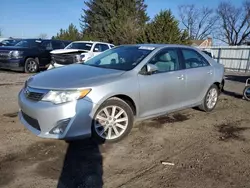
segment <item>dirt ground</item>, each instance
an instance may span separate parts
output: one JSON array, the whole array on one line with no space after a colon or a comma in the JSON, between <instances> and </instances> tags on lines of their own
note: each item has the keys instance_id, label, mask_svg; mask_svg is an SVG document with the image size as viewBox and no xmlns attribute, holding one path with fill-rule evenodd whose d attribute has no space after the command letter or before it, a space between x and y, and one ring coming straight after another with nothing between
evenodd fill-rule
<instances>
[{"instance_id":1,"label":"dirt ground","mask_svg":"<svg viewBox=\"0 0 250 188\"><path fill-rule=\"evenodd\" d=\"M245 81L250 75L238 75L231 73L227 73L226 90L221 96L217 108L211 113L206 113L193 109L186 110L166 116L138 123L134 127L129 136L119 143L110 145L104 144L99 146L90 140L77 141L69 144L63 141L41 139L30 133L19 121L17 117L18 106L17 101L17 95L24 81L30 75L7 71L0 71L0 187L21 188L76 187L138 187L205 188L250 188L250 103L241 99ZM169 162L173 165L162 164L162 162Z\"/></svg>"}]
</instances>

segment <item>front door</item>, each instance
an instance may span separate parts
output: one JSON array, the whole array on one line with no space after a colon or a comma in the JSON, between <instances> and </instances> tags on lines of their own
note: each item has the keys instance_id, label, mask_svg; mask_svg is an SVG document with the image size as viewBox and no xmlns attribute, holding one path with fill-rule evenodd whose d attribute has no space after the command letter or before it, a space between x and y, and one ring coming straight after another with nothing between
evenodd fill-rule
<instances>
[{"instance_id":1,"label":"front door","mask_svg":"<svg viewBox=\"0 0 250 188\"><path fill-rule=\"evenodd\" d=\"M39 59L40 67L43 67L50 63L51 59L50 51L54 50L53 49L51 41L47 40L49 41L43 41L40 46L39 51L40 49L40 57Z\"/></svg>"},{"instance_id":2,"label":"front door","mask_svg":"<svg viewBox=\"0 0 250 188\"><path fill-rule=\"evenodd\" d=\"M158 71L155 73L150 75L146 75L138 74L138 78L140 89L140 118L148 117L160 114L177 109L181 107L183 102L184 102L182 98L182 93L185 88L185 71L181 69L180 60L179 62L178 51L175 49L171 49L167 48L158 52L148 63L156 65L158 67ZM142 68L145 69L146 67Z\"/></svg>"}]
</instances>

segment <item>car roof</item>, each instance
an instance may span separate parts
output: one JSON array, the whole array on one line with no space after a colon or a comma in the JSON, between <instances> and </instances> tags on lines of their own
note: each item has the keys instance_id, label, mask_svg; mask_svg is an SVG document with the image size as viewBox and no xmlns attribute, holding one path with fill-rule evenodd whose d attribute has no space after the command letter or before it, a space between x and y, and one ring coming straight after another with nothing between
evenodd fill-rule
<instances>
[{"instance_id":1,"label":"car roof","mask_svg":"<svg viewBox=\"0 0 250 188\"><path fill-rule=\"evenodd\" d=\"M114 44L104 42L96 41L73 41L73 43L77 43L75 42L80 43L94 43L92 44L98 43L105 44L112 45Z\"/></svg>"},{"instance_id":2,"label":"car roof","mask_svg":"<svg viewBox=\"0 0 250 188\"><path fill-rule=\"evenodd\" d=\"M26 38L22 39L18 39L21 40L32 40L45 41L63 41L72 42L70 40L66 40L54 39L48 39L34 38Z\"/></svg>"},{"instance_id":3,"label":"car roof","mask_svg":"<svg viewBox=\"0 0 250 188\"><path fill-rule=\"evenodd\" d=\"M166 47L181 48L185 48L196 49L198 49L191 46L186 45L172 44L156 44L150 43L148 44L134 44L120 45L123 46L131 46L146 47L161 48Z\"/></svg>"}]
</instances>

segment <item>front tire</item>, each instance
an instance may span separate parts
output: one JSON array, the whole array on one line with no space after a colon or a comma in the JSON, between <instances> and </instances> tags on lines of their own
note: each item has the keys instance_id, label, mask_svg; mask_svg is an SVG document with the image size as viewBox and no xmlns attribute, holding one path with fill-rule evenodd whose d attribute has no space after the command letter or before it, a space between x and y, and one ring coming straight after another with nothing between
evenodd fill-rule
<instances>
[{"instance_id":1,"label":"front tire","mask_svg":"<svg viewBox=\"0 0 250 188\"><path fill-rule=\"evenodd\" d=\"M110 98L101 105L98 109L94 117L92 125L92 136L98 141L102 142L107 142L112 143L117 142L121 140L129 134L133 125L134 116L131 108L127 103L122 100L118 98Z\"/></svg>"},{"instance_id":2,"label":"front tire","mask_svg":"<svg viewBox=\"0 0 250 188\"><path fill-rule=\"evenodd\" d=\"M250 89L250 86L246 86L243 92L244 99L248 101L250 101L250 93L249 93L246 91Z\"/></svg>"},{"instance_id":3,"label":"front tire","mask_svg":"<svg viewBox=\"0 0 250 188\"><path fill-rule=\"evenodd\" d=\"M202 110L206 112L211 112L216 106L218 101L219 91L218 87L214 84L213 84L209 89L206 94L201 105L199 107L200 110Z\"/></svg>"},{"instance_id":4,"label":"front tire","mask_svg":"<svg viewBox=\"0 0 250 188\"><path fill-rule=\"evenodd\" d=\"M36 73L38 70L39 69L37 60L33 58L27 58L25 62L25 64L24 69L25 73Z\"/></svg>"}]
</instances>

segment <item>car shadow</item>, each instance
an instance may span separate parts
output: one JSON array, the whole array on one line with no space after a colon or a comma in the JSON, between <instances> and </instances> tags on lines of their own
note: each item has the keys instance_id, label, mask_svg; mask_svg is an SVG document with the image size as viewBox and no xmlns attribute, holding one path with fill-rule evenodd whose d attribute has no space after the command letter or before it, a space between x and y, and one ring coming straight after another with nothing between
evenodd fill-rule
<instances>
[{"instance_id":1,"label":"car shadow","mask_svg":"<svg viewBox=\"0 0 250 188\"><path fill-rule=\"evenodd\" d=\"M228 96L230 96L238 99L242 99L243 97L243 95L238 93L226 90L224 90L223 93L224 94Z\"/></svg>"},{"instance_id":2,"label":"car shadow","mask_svg":"<svg viewBox=\"0 0 250 188\"><path fill-rule=\"evenodd\" d=\"M103 181L102 177L103 173L103 158L100 149L105 142L105 139L98 141L97 141L91 137L80 140L76 140L68 141L68 147L65 156L60 176L58 182L57 188L69 188L73 187L90 188L101 188L103 185ZM84 113L89 115L89 116L93 124L93 116L92 112L93 108L92 101L87 95L84 100L89 101L89 104L85 103L85 105L89 105L89 107L85 109ZM83 107L80 101L76 106L76 112L80 112ZM78 124L74 126L74 129L81 129L83 125Z\"/></svg>"},{"instance_id":3,"label":"car shadow","mask_svg":"<svg viewBox=\"0 0 250 188\"><path fill-rule=\"evenodd\" d=\"M69 188L74 187L89 188L89 187L94 188L101 188L103 185L103 181L102 177L103 173L103 159L99 147L102 143L98 143L91 139L84 139L86 140L73 141L69 142L69 146L68 146L63 165L60 177L58 183L57 188Z\"/></svg>"},{"instance_id":4,"label":"car shadow","mask_svg":"<svg viewBox=\"0 0 250 188\"><path fill-rule=\"evenodd\" d=\"M0 73L8 73L13 74L18 73L22 73L22 71L11 70L7 69L1 69L0 67Z\"/></svg>"},{"instance_id":5,"label":"car shadow","mask_svg":"<svg viewBox=\"0 0 250 188\"><path fill-rule=\"evenodd\" d=\"M241 75L227 75L225 76L227 81L228 80L239 82L244 83L245 83L248 78L250 78L250 75L243 75L245 76Z\"/></svg>"}]
</instances>

